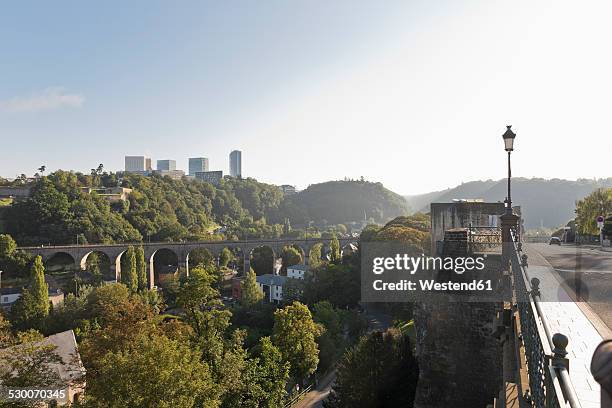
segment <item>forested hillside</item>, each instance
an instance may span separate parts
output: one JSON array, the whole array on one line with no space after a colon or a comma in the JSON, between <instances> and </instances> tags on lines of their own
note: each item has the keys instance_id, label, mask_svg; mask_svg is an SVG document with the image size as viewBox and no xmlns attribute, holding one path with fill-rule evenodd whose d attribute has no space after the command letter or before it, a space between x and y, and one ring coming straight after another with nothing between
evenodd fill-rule
<instances>
[{"instance_id":1,"label":"forested hillside","mask_svg":"<svg viewBox=\"0 0 612 408\"><path fill-rule=\"evenodd\" d=\"M408 214L409 209L403 197L385 188L382 184L365 181L350 181L332 181L311 185L306 189L286 199L281 206L281 213L289 218L295 223L303 223L310 221L333 224L352 222L366 219L373 222L382 223L397 216Z\"/></svg>"},{"instance_id":2,"label":"forested hillside","mask_svg":"<svg viewBox=\"0 0 612 408\"><path fill-rule=\"evenodd\" d=\"M88 175L64 171L57 171L32 182L30 198L5 207L3 213L3 231L12 235L20 245L61 244L75 243L78 237L79 243L96 243L228 239L251 237L279 237L286 230L284 226L286 219L292 225L307 225L311 220L317 225L346 223L363 220L365 215L369 221L380 223L408 211L405 201L402 197L384 188L382 184L362 181L337 181L313 185L296 195L285 197L279 187L250 179L225 178L218 187L198 180L173 180L168 177L129 175L119 178L113 172ZM83 191L82 187L111 187L120 186L132 189L126 201L109 202L94 192Z\"/></svg>"},{"instance_id":3,"label":"forested hillside","mask_svg":"<svg viewBox=\"0 0 612 408\"><path fill-rule=\"evenodd\" d=\"M521 205L526 228L536 228L542 226L552 228L562 225L574 217L575 201L582 199L600 187L612 188L612 178L595 180L587 179L580 179L576 181L557 179L548 180L540 178L512 178L512 198L514 205ZM430 202L448 202L454 199L469 198L481 198L487 201L495 202L504 200L507 194L507 188L506 179L497 181L489 180L464 183L452 189L416 196L405 197L413 210L428 212Z\"/></svg>"}]
</instances>

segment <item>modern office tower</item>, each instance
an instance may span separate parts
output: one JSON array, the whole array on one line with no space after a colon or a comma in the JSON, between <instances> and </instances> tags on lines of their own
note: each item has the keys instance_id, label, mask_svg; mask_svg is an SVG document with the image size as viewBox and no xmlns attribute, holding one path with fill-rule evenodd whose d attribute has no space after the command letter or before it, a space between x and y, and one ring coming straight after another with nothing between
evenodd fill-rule
<instances>
[{"instance_id":1,"label":"modern office tower","mask_svg":"<svg viewBox=\"0 0 612 408\"><path fill-rule=\"evenodd\" d=\"M151 171L151 159L144 156L125 156L125 172L136 173L143 173Z\"/></svg>"},{"instance_id":2,"label":"modern office tower","mask_svg":"<svg viewBox=\"0 0 612 408\"><path fill-rule=\"evenodd\" d=\"M208 171L204 172L196 172L195 174L195 178L212 184L215 185L219 185L223 176L223 172L221 171Z\"/></svg>"},{"instance_id":3,"label":"modern office tower","mask_svg":"<svg viewBox=\"0 0 612 408\"><path fill-rule=\"evenodd\" d=\"M191 176L195 176L197 172L208 172L209 170L209 162L208 158L200 157L196 158L189 158L189 175Z\"/></svg>"},{"instance_id":4,"label":"modern office tower","mask_svg":"<svg viewBox=\"0 0 612 408\"><path fill-rule=\"evenodd\" d=\"M167 171L172 171L176 170L176 162L175 160L171 160L165 159L167 160L158 160L157 163L157 170L160 171L164 170Z\"/></svg>"},{"instance_id":5,"label":"modern office tower","mask_svg":"<svg viewBox=\"0 0 612 408\"><path fill-rule=\"evenodd\" d=\"M235 177L240 177L242 176L241 169L241 151L235 150L231 152L229 156L230 160L230 176Z\"/></svg>"}]
</instances>

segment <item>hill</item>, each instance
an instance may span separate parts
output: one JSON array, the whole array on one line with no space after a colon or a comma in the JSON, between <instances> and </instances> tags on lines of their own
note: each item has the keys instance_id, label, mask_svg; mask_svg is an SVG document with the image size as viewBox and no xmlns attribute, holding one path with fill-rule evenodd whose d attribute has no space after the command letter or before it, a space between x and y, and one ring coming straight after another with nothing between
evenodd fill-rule
<instances>
[{"instance_id":1,"label":"hill","mask_svg":"<svg viewBox=\"0 0 612 408\"><path fill-rule=\"evenodd\" d=\"M553 228L563 224L574 217L575 202L583 198L596 189L603 187L612 188L612 178L595 180L587 179L572 180L531 178L512 178L512 195L513 203L522 207L526 228L536 228L542 226L549 228ZM434 202L448 202L454 199L465 198L471 199L478 198L493 202L505 200L507 187L506 179L496 181L492 180L467 182L451 189L419 195L405 197L410 207L417 211L429 211L429 203Z\"/></svg>"},{"instance_id":2,"label":"hill","mask_svg":"<svg viewBox=\"0 0 612 408\"><path fill-rule=\"evenodd\" d=\"M342 181L332 181L311 185L306 189L294 195L287 197L279 208L281 215L290 218L291 222L297 224L302 224L312 221L318 224L323 223L334 224L364 221L383 223L397 216L406 215L409 211L409 207L403 197L385 188L382 184L365 181L344 180Z\"/></svg>"}]
</instances>

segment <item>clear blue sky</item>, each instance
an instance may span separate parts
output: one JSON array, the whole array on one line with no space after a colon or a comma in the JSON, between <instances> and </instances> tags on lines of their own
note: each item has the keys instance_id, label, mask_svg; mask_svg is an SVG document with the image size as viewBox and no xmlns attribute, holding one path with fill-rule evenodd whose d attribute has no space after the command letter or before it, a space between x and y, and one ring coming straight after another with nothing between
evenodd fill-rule
<instances>
[{"instance_id":1,"label":"clear blue sky","mask_svg":"<svg viewBox=\"0 0 612 408\"><path fill-rule=\"evenodd\" d=\"M501 137L506 124L513 124L518 134L514 165L516 175L567 178L611 176L604 152L612 152L608 120L612 82L612 60L609 52L611 6L605 2L575 2L484 1L240 1L20 2L5 3L0 18L0 176L32 175L39 166L87 171L101 162L111 171L123 168L123 155L145 154L155 159L176 158L179 168L186 169L188 156L209 156L211 168L228 171L228 155L233 148L243 150L243 172L265 182L297 184L302 189L310 183L349 177L380 181L399 193L415 193L448 187L470 179L503 178L505 169ZM461 161L462 167L447 171L452 161Z\"/></svg>"}]
</instances>

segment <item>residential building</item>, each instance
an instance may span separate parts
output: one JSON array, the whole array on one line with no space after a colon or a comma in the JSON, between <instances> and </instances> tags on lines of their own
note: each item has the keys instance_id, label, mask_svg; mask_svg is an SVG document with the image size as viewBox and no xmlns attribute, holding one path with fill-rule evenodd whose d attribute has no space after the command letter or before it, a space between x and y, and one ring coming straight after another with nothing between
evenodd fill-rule
<instances>
[{"instance_id":1,"label":"residential building","mask_svg":"<svg viewBox=\"0 0 612 408\"><path fill-rule=\"evenodd\" d=\"M229 157L230 161L230 176L233 177L238 177L238 178L242 177L242 172L241 155L241 151L237 150L235 150L230 153Z\"/></svg>"},{"instance_id":2,"label":"residential building","mask_svg":"<svg viewBox=\"0 0 612 408\"><path fill-rule=\"evenodd\" d=\"M288 278L285 276L269 274L265 274L256 277L256 280L260 288L264 294L264 300L273 303L280 303L283 298L283 288Z\"/></svg>"},{"instance_id":3,"label":"residential building","mask_svg":"<svg viewBox=\"0 0 612 408\"><path fill-rule=\"evenodd\" d=\"M296 194L297 191L295 186L289 185L281 185L280 187L283 192L283 194L287 196L291 195Z\"/></svg>"},{"instance_id":4,"label":"residential building","mask_svg":"<svg viewBox=\"0 0 612 408\"><path fill-rule=\"evenodd\" d=\"M71 329L44 338L40 341L34 343L35 346L43 347L53 349L53 353L59 358L51 362L45 363L49 371L58 374L61 384L58 388L65 391L65 397L54 399L58 406L70 405L79 400L80 401L85 389L85 379L86 371L82 363L74 333ZM11 353L22 353L20 349L23 345L16 345L1 351L7 357L4 361L10 361ZM35 406L55 406L54 404L50 404L42 403ZM12 369L6 366L2 369Z\"/></svg>"},{"instance_id":5,"label":"residential building","mask_svg":"<svg viewBox=\"0 0 612 408\"><path fill-rule=\"evenodd\" d=\"M157 170L160 171L175 171L176 169L176 160L165 159L163 160L157 160Z\"/></svg>"},{"instance_id":6,"label":"residential building","mask_svg":"<svg viewBox=\"0 0 612 408\"><path fill-rule=\"evenodd\" d=\"M208 171L204 172L196 172L195 177L195 178L209 183L215 185L219 185L223 176L223 172L221 171Z\"/></svg>"},{"instance_id":7,"label":"residential building","mask_svg":"<svg viewBox=\"0 0 612 408\"><path fill-rule=\"evenodd\" d=\"M209 159L204 157L199 157L197 158L189 158L188 173L191 176L195 176L197 172L209 172Z\"/></svg>"},{"instance_id":8,"label":"residential building","mask_svg":"<svg viewBox=\"0 0 612 408\"><path fill-rule=\"evenodd\" d=\"M23 200L28 199L31 193L32 186L31 184L27 184L22 186L4 186L0 187L0 198L9 198L17 200Z\"/></svg>"},{"instance_id":9,"label":"residential building","mask_svg":"<svg viewBox=\"0 0 612 408\"><path fill-rule=\"evenodd\" d=\"M7 310L11 308L14 303L21 297L22 292L22 288L0 288L0 307ZM64 293L59 289L53 290L49 289L48 294L49 300L54 307L56 307L64 301Z\"/></svg>"},{"instance_id":10,"label":"residential building","mask_svg":"<svg viewBox=\"0 0 612 408\"><path fill-rule=\"evenodd\" d=\"M295 264L297 265L292 265L287 267L287 277L290 278L304 280L306 274L308 270L308 266L304 264Z\"/></svg>"},{"instance_id":11,"label":"residential building","mask_svg":"<svg viewBox=\"0 0 612 408\"><path fill-rule=\"evenodd\" d=\"M152 171L151 164L151 159L144 156L125 156L125 172L130 173L143 174L147 174Z\"/></svg>"}]
</instances>

